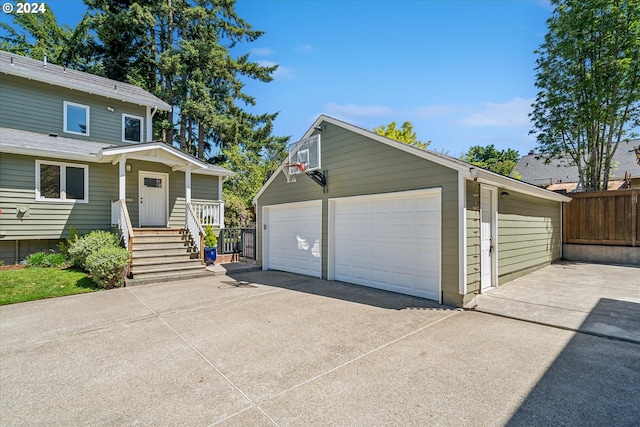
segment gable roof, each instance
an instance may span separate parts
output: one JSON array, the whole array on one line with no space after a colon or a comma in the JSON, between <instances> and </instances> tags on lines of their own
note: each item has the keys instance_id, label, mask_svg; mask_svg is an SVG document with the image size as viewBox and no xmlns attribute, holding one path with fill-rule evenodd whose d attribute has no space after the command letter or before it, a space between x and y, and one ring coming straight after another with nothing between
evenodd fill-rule
<instances>
[{"instance_id":1,"label":"gable roof","mask_svg":"<svg viewBox=\"0 0 640 427\"><path fill-rule=\"evenodd\" d=\"M32 156L43 156L70 160L103 163L115 163L120 155L126 155L128 159L135 159L165 164L171 166L173 170L185 170L187 165L192 165L192 173L197 174L234 177L234 172L222 167L209 164L162 142L154 142L125 145L118 145L88 141L31 132L8 128L0 128L0 153L7 153Z\"/></svg>"},{"instance_id":2,"label":"gable roof","mask_svg":"<svg viewBox=\"0 0 640 427\"><path fill-rule=\"evenodd\" d=\"M579 180L578 168L572 163L570 159L551 159L549 163L545 165L545 158L538 154L531 152L527 155L522 157L514 168L514 172L518 172L522 177L522 181L539 186L564 183L577 183ZM614 168L611 174L610 180L624 180L625 172L629 172L633 178L640 176L640 166L637 161L633 147L640 145L640 139L635 139L628 142L621 142L614 156Z\"/></svg>"},{"instance_id":3,"label":"gable roof","mask_svg":"<svg viewBox=\"0 0 640 427\"><path fill-rule=\"evenodd\" d=\"M368 138L416 156L457 171L466 179L472 179L471 169L475 169L478 181L542 198L562 202L570 201L570 198L512 178L504 176L476 166L456 158L431 150L423 149L390 139L363 128L358 127L326 115L320 115L301 139L309 138L323 122L329 123ZM257 203L258 198L283 169L285 162L283 162L258 192L253 200Z\"/></svg>"},{"instance_id":4,"label":"gable roof","mask_svg":"<svg viewBox=\"0 0 640 427\"><path fill-rule=\"evenodd\" d=\"M172 106L141 88L130 84L106 78L29 58L16 54L0 50L0 73L37 81L101 96L152 108L156 107L160 110L171 111Z\"/></svg>"}]
</instances>

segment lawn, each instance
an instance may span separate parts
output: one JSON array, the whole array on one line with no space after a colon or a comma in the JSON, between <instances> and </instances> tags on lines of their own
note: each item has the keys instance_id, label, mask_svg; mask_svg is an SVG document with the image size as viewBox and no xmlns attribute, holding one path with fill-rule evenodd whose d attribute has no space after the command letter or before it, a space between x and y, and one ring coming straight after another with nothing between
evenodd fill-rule
<instances>
[{"instance_id":1,"label":"lawn","mask_svg":"<svg viewBox=\"0 0 640 427\"><path fill-rule=\"evenodd\" d=\"M0 305L71 295L90 292L99 290L92 281L84 272L72 269L44 268L24 268L13 270L0 270Z\"/></svg>"}]
</instances>

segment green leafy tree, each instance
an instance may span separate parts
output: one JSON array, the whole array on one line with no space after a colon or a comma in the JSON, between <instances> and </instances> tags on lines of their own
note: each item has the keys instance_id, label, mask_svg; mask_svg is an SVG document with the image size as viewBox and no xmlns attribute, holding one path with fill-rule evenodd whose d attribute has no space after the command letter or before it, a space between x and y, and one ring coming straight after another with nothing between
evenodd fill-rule
<instances>
[{"instance_id":1,"label":"green leafy tree","mask_svg":"<svg viewBox=\"0 0 640 427\"><path fill-rule=\"evenodd\" d=\"M510 176L520 157L518 152L512 149L502 150L497 149L492 144L485 147L479 146L474 146L461 156L461 160L506 176ZM513 177L517 179L522 179L517 172Z\"/></svg>"},{"instance_id":2,"label":"green leafy tree","mask_svg":"<svg viewBox=\"0 0 640 427\"><path fill-rule=\"evenodd\" d=\"M546 159L568 157L576 164L585 190L602 190L607 188L613 157L620 144L634 136L633 131L640 126L640 2L633 0L552 0L555 9L549 21L545 41L537 51L536 85L539 90L531 116L540 152Z\"/></svg>"},{"instance_id":3,"label":"green leafy tree","mask_svg":"<svg viewBox=\"0 0 640 427\"><path fill-rule=\"evenodd\" d=\"M430 141L422 142L418 140L416 132L414 132L412 122L406 121L403 123L401 128L396 128L397 124L393 121L387 125L383 125L373 129L373 132L379 135L423 149L424 149L432 142Z\"/></svg>"}]
</instances>

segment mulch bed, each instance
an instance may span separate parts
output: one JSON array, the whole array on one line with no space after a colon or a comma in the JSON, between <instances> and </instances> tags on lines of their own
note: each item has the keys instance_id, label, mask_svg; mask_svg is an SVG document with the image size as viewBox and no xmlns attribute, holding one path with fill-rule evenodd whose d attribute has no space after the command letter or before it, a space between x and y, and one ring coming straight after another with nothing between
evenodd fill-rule
<instances>
[{"instance_id":1,"label":"mulch bed","mask_svg":"<svg viewBox=\"0 0 640 427\"><path fill-rule=\"evenodd\" d=\"M14 270L26 268L26 265L19 264L17 265L6 265L0 266L0 270Z\"/></svg>"}]
</instances>

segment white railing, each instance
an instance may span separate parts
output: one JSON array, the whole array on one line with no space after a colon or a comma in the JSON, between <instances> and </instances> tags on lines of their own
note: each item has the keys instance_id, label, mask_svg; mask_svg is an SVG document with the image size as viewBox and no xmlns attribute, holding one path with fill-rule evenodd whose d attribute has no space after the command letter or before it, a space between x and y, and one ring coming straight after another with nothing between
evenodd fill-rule
<instances>
[{"instance_id":1,"label":"white railing","mask_svg":"<svg viewBox=\"0 0 640 427\"><path fill-rule=\"evenodd\" d=\"M124 198L119 200L112 201L111 208L111 222L113 226L118 228L122 236L125 247L131 252L131 244L134 234L127 208Z\"/></svg>"},{"instance_id":2,"label":"white railing","mask_svg":"<svg viewBox=\"0 0 640 427\"><path fill-rule=\"evenodd\" d=\"M198 250L200 255L200 259L203 260L204 250L204 238L205 234L204 229L197 215L193 205L190 203L186 203L186 227L190 234Z\"/></svg>"},{"instance_id":3,"label":"white railing","mask_svg":"<svg viewBox=\"0 0 640 427\"><path fill-rule=\"evenodd\" d=\"M202 226L210 225L215 228L224 228L224 202L220 201L209 203L197 203L192 202L191 205L193 207L194 215Z\"/></svg>"}]
</instances>

